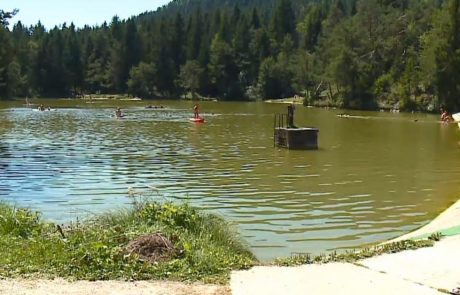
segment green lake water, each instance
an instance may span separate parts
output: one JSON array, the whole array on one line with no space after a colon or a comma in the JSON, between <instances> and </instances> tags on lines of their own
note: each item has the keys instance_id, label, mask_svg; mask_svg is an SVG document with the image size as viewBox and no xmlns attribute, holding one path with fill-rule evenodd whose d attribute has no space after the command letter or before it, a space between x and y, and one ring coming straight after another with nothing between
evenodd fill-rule
<instances>
[{"instance_id":1,"label":"green lake water","mask_svg":"<svg viewBox=\"0 0 460 295\"><path fill-rule=\"evenodd\" d=\"M42 211L45 218L61 222L129 205L128 190L136 190L159 200L186 200L192 204L218 214L233 222L259 259L267 260L296 253L319 253L337 249L348 249L389 239L421 226L458 199L460 188L460 132L457 126L440 124L437 116L421 114L399 114L347 111L357 117L339 118L340 110L311 109L298 106L296 110L296 125L320 128L318 151L292 151L273 147L273 121L275 113L286 112L286 106L281 104L205 102L200 104L206 124L190 124L193 103L181 101L162 101L153 103L163 105L165 109L144 109L151 102L135 101L110 101L50 100L31 102L51 105L56 111L38 112L20 102L0 102L0 200ZM111 117L118 104L127 116L120 120Z\"/></svg>"}]
</instances>

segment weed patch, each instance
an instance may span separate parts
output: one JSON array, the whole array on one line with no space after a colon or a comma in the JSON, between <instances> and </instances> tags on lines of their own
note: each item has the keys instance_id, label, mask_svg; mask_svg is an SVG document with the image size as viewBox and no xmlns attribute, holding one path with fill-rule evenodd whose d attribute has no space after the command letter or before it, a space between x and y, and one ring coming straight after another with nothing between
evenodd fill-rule
<instances>
[{"instance_id":1,"label":"weed patch","mask_svg":"<svg viewBox=\"0 0 460 295\"><path fill-rule=\"evenodd\" d=\"M256 259L231 226L218 216L204 213L186 204L176 205L169 203L146 202L136 204L133 209L110 214L101 215L82 222L74 222L58 229L56 225L42 221L39 213L26 209L20 209L4 204L0 205L0 278L23 277L53 278L58 277L70 279L98 280L121 279L127 280L170 279L187 281L222 282L227 281L231 270L246 269L256 264Z\"/></svg>"},{"instance_id":2,"label":"weed patch","mask_svg":"<svg viewBox=\"0 0 460 295\"><path fill-rule=\"evenodd\" d=\"M387 244L379 245L357 251L348 251L341 253L334 252L326 255L312 256L308 254L299 254L286 258L280 258L275 261L275 264L281 266L297 266L307 264L314 264L316 263L321 264L335 262L345 262L352 263L360 260L384 254L395 253L407 250L414 250L419 248L430 247L434 245L434 241L430 239L428 240L419 240L421 241L406 240Z\"/></svg>"}]
</instances>

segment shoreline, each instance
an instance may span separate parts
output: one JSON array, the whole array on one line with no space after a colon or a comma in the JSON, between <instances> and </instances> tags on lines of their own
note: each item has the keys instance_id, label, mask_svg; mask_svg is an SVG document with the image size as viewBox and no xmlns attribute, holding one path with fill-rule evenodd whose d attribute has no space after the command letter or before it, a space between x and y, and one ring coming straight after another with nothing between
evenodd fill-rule
<instances>
[{"instance_id":1,"label":"shoreline","mask_svg":"<svg viewBox=\"0 0 460 295\"><path fill-rule=\"evenodd\" d=\"M303 105L304 99L305 98L299 97L292 97L290 98L276 99L272 99L264 100L265 103L271 103L288 104ZM313 106L307 106L310 107L315 107Z\"/></svg>"},{"instance_id":2,"label":"shoreline","mask_svg":"<svg viewBox=\"0 0 460 295\"><path fill-rule=\"evenodd\" d=\"M460 199L427 224L416 230L392 240L376 245L382 249L393 248L386 252L374 254L365 248L358 260L344 260L328 263L314 263L291 266L256 266L249 270L232 272L230 285L233 294L237 295L258 294L282 294L301 295L305 294L305 290L309 290L308 294L334 295L338 293L343 294L379 294L383 295L404 294L428 294L432 295L453 294L460 294L460 271L456 262L460 260ZM429 241L431 245L419 247L403 247L408 241L414 245L419 238L420 242Z\"/></svg>"},{"instance_id":3,"label":"shoreline","mask_svg":"<svg viewBox=\"0 0 460 295\"><path fill-rule=\"evenodd\" d=\"M412 239L416 240L425 239L430 235L439 232L445 236L449 236L453 235L460 234L460 199L459 199L438 215L432 220L419 228L408 233L385 242L383 243L389 243L396 242L404 240Z\"/></svg>"},{"instance_id":4,"label":"shoreline","mask_svg":"<svg viewBox=\"0 0 460 295\"><path fill-rule=\"evenodd\" d=\"M184 294L195 285L210 287L210 291L197 291L196 294L215 294L215 286L224 287L232 270L247 269L259 263L230 224L220 217L183 204L149 202L141 196L131 195L133 202L132 208L99 215L85 220L63 225L48 222L41 219L38 211L16 207L0 202L0 252L0 294L15 294L15 285L27 289L36 289L32 285L43 285L42 289L50 288L54 295L55 286L63 285L55 280L67 282L73 294L90 294L86 292L78 293L80 282L82 286L93 285L106 291L98 294L106 294L113 284L131 292L122 294L132 294L133 282L149 285L145 289L156 289L160 283L170 285L174 289L185 290L173 293ZM30 294L25 291L21 294Z\"/></svg>"},{"instance_id":5,"label":"shoreline","mask_svg":"<svg viewBox=\"0 0 460 295\"><path fill-rule=\"evenodd\" d=\"M434 114L438 114L437 110L423 109L413 110L407 109L403 110L395 107L383 104L379 104L377 107L367 108L362 108L344 107L340 106L335 103L328 101L317 101L312 104L304 105L304 97L298 96L297 98L293 97L282 98L278 99L271 99L263 100L264 103L277 104L293 104L297 106L301 105L307 108L330 109L334 109L350 111L364 111L379 112L402 113L411 113Z\"/></svg>"},{"instance_id":6,"label":"shoreline","mask_svg":"<svg viewBox=\"0 0 460 295\"><path fill-rule=\"evenodd\" d=\"M312 104L304 105L304 98L299 96L298 98L293 97L274 99L240 100L230 100L230 102L259 102L271 104L283 104L281 105L293 104L297 106L303 106L306 108L329 109L334 109L348 111L369 111L374 112L407 113L438 114L436 110L423 109L410 111L411 110L402 110L393 108L393 107L382 105L376 108L364 108L342 107L334 103L326 102L319 102ZM88 102L115 101L141 101L146 102L158 100L171 100L203 102L226 102L215 97L199 97L194 100L192 98L184 97L161 97L149 98L131 97L128 95L113 95L110 94L106 95L97 95L93 96L87 95L79 97L61 97L55 98L37 97L29 98L30 101L39 100L80 100ZM27 98L16 97L4 100L5 101L22 101ZM34 105L31 102L30 105Z\"/></svg>"},{"instance_id":7,"label":"shoreline","mask_svg":"<svg viewBox=\"0 0 460 295\"><path fill-rule=\"evenodd\" d=\"M108 294L115 291L119 294L125 295L138 294L198 294L215 295L240 294L243 286L252 288L252 285L235 284L233 277L236 275L240 281L242 274L251 274L250 280L255 280L254 275L251 271L259 272L263 269L271 271L269 275L274 277L272 281L279 282L288 278L277 272L291 272L293 277L303 272L307 271L313 275L322 274L325 270L328 275L333 274L341 269L350 268L350 271L363 271L362 266L374 261L390 260L392 267L399 267L391 261L401 256L427 250L425 249L407 250L394 254L385 254L363 260L353 264L347 263L331 263L315 265L303 265L298 267L262 266L257 266L248 271L239 271L232 273L232 281L223 285L196 283L188 283L173 281L150 280L142 281L125 281L115 280L103 281L99 280L93 281L78 280L74 281L58 278L51 280L42 279L10 278L0 280L0 294L32 294L36 295L55 294L69 294L80 295L91 294L96 295ZM425 239L428 235L439 232L454 235L460 234L460 199L441 213L429 223L409 233L382 243L383 244L410 239ZM369 288L367 281L360 282L360 286L355 286L359 283L347 282L355 288ZM330 275L329 284L335 284L341 279ZM382 278L373 276L371 286L375 286L375 279L379 285ZM400 282L391 280L389 288L396 287ZM261 287L260 292L267 294L273 294L265 287ZM436 250L436 245L442 246L442 241L437 243L432 247L427 249ZM373 271L370 267L364 275L368 277ZM296 288L295 284L288 284L285 288ZM324 290L324 282L318 282ZM454 228L458 228L458 232L451 232ZM233 288L237 288L236 292L232 293Z\"/></svg>"}]
</instances>

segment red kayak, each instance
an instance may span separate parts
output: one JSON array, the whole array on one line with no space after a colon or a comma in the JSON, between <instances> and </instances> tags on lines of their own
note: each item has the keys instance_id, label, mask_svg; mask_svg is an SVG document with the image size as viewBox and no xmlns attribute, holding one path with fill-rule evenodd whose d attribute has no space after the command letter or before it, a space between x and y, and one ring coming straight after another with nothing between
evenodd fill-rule
<instances>
[{"instance_id":1,"label":"red kayak","mask_svg":"<svg viewBox=\"0 0 460 295\"><path fill-rule=\"evenodd\" d=\"M196 118L192 118L188 119L192 122L197 123L204 123L205 119L204 121L204 118L200 117Z\"/></svg>"}]
</instances>

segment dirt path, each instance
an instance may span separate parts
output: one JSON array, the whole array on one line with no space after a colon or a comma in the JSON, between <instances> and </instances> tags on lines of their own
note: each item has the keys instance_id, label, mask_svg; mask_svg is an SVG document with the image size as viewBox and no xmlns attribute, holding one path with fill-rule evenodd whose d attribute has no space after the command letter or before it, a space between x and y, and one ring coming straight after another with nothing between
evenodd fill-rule
<instances>
[{"instance_id":1,"label":"dirt path","mask_svg":"<svg viewBox=\"0 0 460 295\"><path fill-rule=\"evenodd\" d=\"M13 280L10 279L6 280L0 280L0 294L11 295L148 295L202 295L230 295L229 287L216 285L194 284L189 284L173 282L153 281L130 282L116 281L101 281L93 282L83 281L69 282L61 279L53 280L21 280L23 279Z\"/></svg>"}]
</instances>

